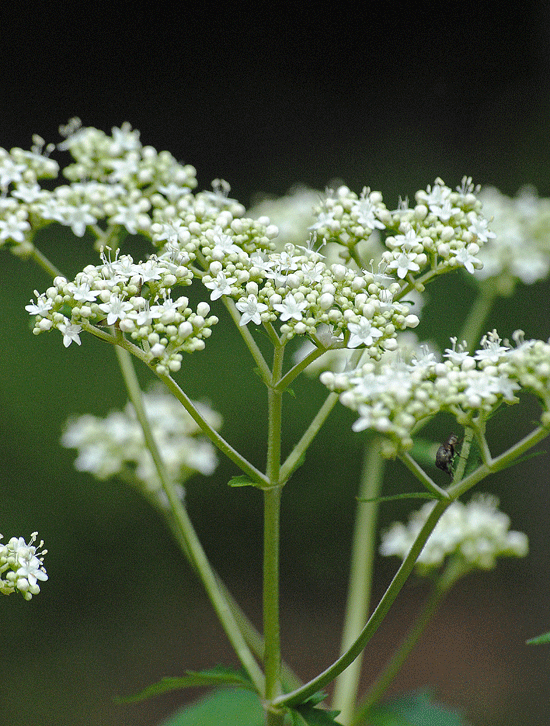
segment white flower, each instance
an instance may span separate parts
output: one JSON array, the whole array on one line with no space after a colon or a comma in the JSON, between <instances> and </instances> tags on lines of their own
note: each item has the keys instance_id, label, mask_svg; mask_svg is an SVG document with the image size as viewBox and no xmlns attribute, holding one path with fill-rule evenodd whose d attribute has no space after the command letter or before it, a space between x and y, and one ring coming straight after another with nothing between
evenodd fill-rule
<instances>
[{"instance_id":1,"label":"white flower","mask_svg":"<svg viewBox=\"0 0 550 726\"><path fill-rule=\"evenodd\" d=\"M58 323L58 328L63 335L63 343L65 347L69 347L73 341L80 345L81 345L81 341L79 335L82 329L80 325L72 324L68 323Z\"/></svg>"},{"instance_id":2,"label":"white flower","mask_svg":"<svg viewBox=\"0 0 550 726\"><path fill-rule=\"evenodd\" d=\"M369 346L373 345L378 338L382 336L382 332L377 328L372 326L369 320L364 317L361 317L358 323L351 323L347 326L351 334L348 344L348 348L355 348L362 344Z\"/></svg>"},{"instance_id":3,"label":"white flower","mask_svg":"<svg viewBox=\"0 0 550 726\"><path fill-rule=\"evenodd\" d=\"M0 159L0 188L6 188L10 183L22 181L22 175L26 170L27 168L25 164L16 164L8 155L4 158Z\"/></svg>"},{"instance_id":4,"label":"white flower","mask_svg":"<svg viewBox=\"0 0 550 726\"><path fill-rule=\"evenodd\" d=\"M247 298L241 298L236 304L237 310L242 313L240 321L241 326L246 325L251 321L257 325L261 325L261 313L268 311L268 306L263 303L258 302L257 298L254 294L250 294Z\"/></svg>"},{"instance_id":5,"label":"white flower","mask_svg":"<svg viewBox=\"0 0 550 726\"><path fill-rule=\"evenodd\" d=\"M495 329L493 331L481 339L481 349L477 350L474 356L476 360L483 361L496 362L508 352L509 348L506 346L500 346L501 340Z\"/></svg>"},{"instance_id":6,"label":"white flower","mask_svg":"<svg viewBox=\"0 0 550 726\"><path fill-rule=\"evenodd\" d=\"M119 204L117 207L118 212L109 219L111 224L119 224L125 227L130 234L137 234L138 230L143 227L144 218L142 204L137 203L126 206Z\"/></svg>"},{"instance_id":7,"label":"white flower","mask_svg":"<svg viewBox=\"0 0 550 726\"><path fill-rule=\"evenodd\" d=\"M292 293L286 295L282 303L278 304L274 304L273 308L281 313L280 318L281 321L285 321L291 319L291 318L299 321L302 320L303 314L302 316L303 311L307 309L308 304L305 300L298 302Z\"/></svg>"},{"instance_id":8,"label":"white flower","mask_svg":"<svg viewBox=\"0 0 550 726\"><path fill-rule=\"evenodd\" d=\"M404 253L399 254L397 258L389 262L387 269L396 269L398 277L402 280L410 271L414 272L420 269L419 265L413 259L417 256L414 254L408 254Z\"/></svg>"},{"instance_id":9,"label":"white flower","mask_svg":"<svg viewBox=\"0 0 550 726\"><path fill-rule=\"evenodd\" d=\"M37 300L36 304L31 300L29 305L25 306L25 308L29 313L31 315L37 315L45 317L51 309L53 304L52 300L40 295L35 291L36 296L37 294Z\"/></svg>"},{"instance_id":10,"label":"white flower","mask_svg":"<svg viewBox=\"0 0 550 726\"><path fill-rule=\"evenodd\" d=\"M57 221L66 226L70 226L75 236L82 237L86 230L86 226L96 224L98 220L95 216L90 213L91 204L81 204L77 206L68 206L58 207L58 213L56 217Z\"/></svg>"},{"instance_id":11,"label":"white flower","mask_svg":"<svg viewBox=\"0 0 550 726\"><path fill-rule=\"evenodd\" d=\"M356 216L357 222L368 229L374 230L375 228L384 229L385 225L376 216L377 206L373 199L369 189L365 187L362 192L358 200L353 203L352 207L352 211Z\"/></svg>"},{"instance_id":12,"label":"white flower","mask_svg":"<svg viewBox=\"0 0 550 726\"><path fill-rule=\"evenodd\" d=\"M129 312L133 311L133 306L130 302L121 300L116 294L111 294L109 301L104 303L99 304L99 307L103 312L107 314L107 325L114 325L118 319L123 321Z\"/></svg>"},{"instance_id":13,"label":"white flower","mask_svg":"<svg viewBox=\"0 0 550 726\"><path fill-rule=\"evenodd\" d=\"M62 444L68 448L75 448L79 451L74 465L78 471L86 471L102 481L118 474L126 481L137 484L146 495L154 494L162 506L167 504L153 460L144 440L143 433L132 406L128 404L123 411L113 411L104 418L86 415L71 419L67 422L62 438ZM155 387L143 394L143 403L156 442L170 479L180 487L193 473L212 474L218 462L213 445L204 438L198 425L178 402L161 387ZM215 429L220 428L222 421L219 414L203 403L195 403L196 408L207 422Z\"/></svg>"},{"instance_id":14,"label":"white flower","mask_svg":"<svg viewBox=\"0 0 550 726\"><path fill-rule=\"evenodd\" d=\"M213 301L225 295L231 294L231 285L234 285L238 280L234 277L226 277L225 273L219 272L214 280L204 283L206 287L212 290L210 297Z\"/></svg>"},{"instance_id":15,"label":"white flower","mask_svg":"<svg viewBox=\"0 0 550 726\"><path fill-rule=\"evenodd\" d=\"M224 233L220 226L214 229L213 242L213 247L212 254L215 259L223 259L224 256L241 252L239 246L235 244L232 237Z\"/></svg>"},{"instance_id":16,"label":"white flower","mask_svg":"<svg viewBox=\"0 0 550 726\"><path fill-rule=\"evenodd\" d=\"M479 217L478 215L472 215L472 222L468 228L469 232L476 236L478 240L485 242L496 237L496 234L488 229L488 220L483 217Z\"/></svg>"},{"instance_id":17,"label":"white flower","mask_svg":"<svg viewBox=\"0 0 550 726\"><path fill-rule=\"evenodd\" d=\"M480 260L470 253L466 247L463 247L457 251L453 250L452 251L458 264L463 267L471 274L475 273L476 268L482 266Z\"/></svg>"}]
</instances>

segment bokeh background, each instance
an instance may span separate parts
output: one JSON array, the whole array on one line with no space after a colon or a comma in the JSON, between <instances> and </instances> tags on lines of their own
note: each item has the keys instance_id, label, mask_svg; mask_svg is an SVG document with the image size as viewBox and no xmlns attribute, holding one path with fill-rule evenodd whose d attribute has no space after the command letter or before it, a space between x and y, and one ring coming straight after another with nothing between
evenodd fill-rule
<instances>
[{"instance_id":1,"label":"bokeh background","mask_svg":"<svg viewBox=\"0 0 550 726\"><path fill-rule=\"evenodd\" d=\"M365 184L382 191L389 207L440 177L453 188L465 174L511 195L528 182L550 196L550 12L547 2L517 3L400 3L326 7L316 3L256 8L243 4L138 8L132 3L85 5L3 5L0 9L0 145L30 147L33 132L57 142L57 127L75 115L107 131L126 120L141 131L142 141L197 167L200 189L221 177L231 182L231 195L249 206L258 192L281 195L297 182L319 189L338 177L358 192ZM3 726L153 726L199 692L171 694L134 706L115 705L113 696L137 691L163 676L235 661L202 591L162 525L137 496L117 482L98 483L72 469L73 453L59 447L61 426L71 413L103 414L125 402L112 351L89 338L65 351L57 335L32 337L24 304L48 283L43 273L3 252L0 264L0 320L4 342L0 354L0 531L7 538L37 530L49 549L46 564L50 579L30 604L15 596L3 599L0 647L0 720ZM528 533L532 552L526 561L501 563L493 573L463 581L442 608L395 685L395 691L432 684L445 702L464 711L474 726L536 726L550 722L550 649L525 647L525 640L550 628L548 457L541 456L485 482L483 489L498 494L515 527ZM305 679L328 665L337 654L357 480L364 439L350 433L351 413L336 410L285 493L282 568L283 647L289 661ZM223 461L212 479L196 479L188 485L188 507L209 555L255 621L260 624L261 502L258 492L225 486L235 468ZM181 376L193 397L209 399L225 418L224 433L258 465L262 465L265 397L230 327L219 324L205 352L186 358ZM459 329L474 293L458 274L432 286L421 334L443 346ZM520 326L531 337L549 337L549 283L538 283L497 304L489 322L506 336ZM364 682L373 678L426 595L423 585L411 585L401 594L365 659ZM44 238L44 251L70 275L92 259L89 239L74 240L59 232ZM297 439L324 395L319 383L303 381L288 404L288 445ZM496 452L529 428L537 410L527 402L495 422L493 439ZM388 465L388 492L416 486L403 467ZM379 597L394 572L395 563L377 561L376 593ZM383 505L381 526L407 515L409 503ZM447 436L450 422L435 420L426 432L437 441Z\"/></svg>"}]
</instances>

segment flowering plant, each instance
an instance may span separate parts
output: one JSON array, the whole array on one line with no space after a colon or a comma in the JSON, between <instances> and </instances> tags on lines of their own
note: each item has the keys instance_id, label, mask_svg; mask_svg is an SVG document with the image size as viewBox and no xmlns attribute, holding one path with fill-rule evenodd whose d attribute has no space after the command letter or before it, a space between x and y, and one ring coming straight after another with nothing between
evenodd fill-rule
<instances>
[{"instance_id":1,"label":"flowering plant","mask_svg":"<svg viewBox=\"0 0 550 726\"><path fill-rule=\"evenodd\" d=\"M116 476L134 485L162 515L201 581L242 666L240 673L225 668L186 673L150 686L139 698L193 685L231 686L253 695L254 715L240 723L295 724L394 724L400 707L382 703L385 692L439 602L457 579L476 569L491 569L499 556L526 556L527 536L509 530L510 522L494 497L477 496L465 504L458 500L487 476L512 465L550 433L550 343L526 338L519 330L503 341L497 331L483 332L484 321L497 295L510 294L517 281L529 283L545 275L550 267L550 216L545 202L526 189L519 202L509 202L494 190L482 191L466 176L454 191L440 179L390 211L380 193L365 187L358 195L344 185L317 196L301 189L285 200L248 210L229 196L229 184L216 179L212 192L196 192L195 168L141 143L139 132L124 124L110 135L73 120L61 131L65 139L57 148L70 153L73 161L62 170L67 182L50 189L39 181L57 178L59 166L51 157L54 147L36 136L32 151L0 149L0 245L39 265L52 281L27 304L35 335L57 331L64 346L83 345L85 333L114 348L129 398L127 408L101 419L86 415L68 422L61 443L79 450L75 466L101 479ZM359 494L348 601L340 658L304 684L283 660L279 632L279 547L281 495L328 416L338 402L358 413L352 430L370 432ZM241 471L229 484L258 488L264 497L263 634L258 634L207 559L185 507L184 482L195 472L210 475L216 467L216 449ZM260 471L220 433L222 418L209 406L192 400L184 388L185 354L204 351L224 305L266 389L268 407L266 467ZM369 615L376 522L385 459L398 457L423 487L415 496L431 500L406 525L394 524L383 536L380 552L403 560L382 598ZM435 587L423 614L366 695L357 698L362 654L412 571L432 577ZM410 331L420 325L424 290L434 279L457 270L474 278L480 298L461 332L454 331L444 354L416 341ZM282 457L283 395L302 373L316 375L327 390L325 401L286 458ZM93 235L96 258L70 279L37 248L36 232L52 223L69 227L75 236ZM492 455L486 433L488 421L505 405L518 404L520 391L532 393L540 401L540 420L531 432L498 456ZM47 577L34 547L14 538L0 550L1 593L19 589L27 599L39 591L37 581ZM433 447L427 460L412 448L427 422L442 411L454 418L457 432ZM146 259L137 260L123 250L127 235L145 237L153 247ZM159 385L142 392L133 363L148 367ZM448 475L447 486L438 485L430 472L434 463ZM529 235L529 255L516 256L515 241ZM322 689L336 682L331 709L324 707ZM289 344L296 338L305 343L291 359ZM429 713L432 704L415 703L417 713ZM499 233L499 215L507 220Z\"/></svg>"}]
</instances>

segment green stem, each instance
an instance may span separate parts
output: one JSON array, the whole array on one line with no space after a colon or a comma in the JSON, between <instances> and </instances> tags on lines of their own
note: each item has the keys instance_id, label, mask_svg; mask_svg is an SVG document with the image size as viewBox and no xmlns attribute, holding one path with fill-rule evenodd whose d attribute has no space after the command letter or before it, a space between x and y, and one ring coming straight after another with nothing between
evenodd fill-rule
<instances>
[{"instance_id":1,"label":"green stem","mask_svg":"<svg viewBox=\"0 0 550 726\"><path fill-rule=\"evenodd\" d=\"M281 467L280 478L282 482L287 481L294 470L299 466L306 451L328 417L337 402L339 397L337 393L330 393L325 400L323 404L303 435Z\"/></svg>"},{"instance_id":2,"label":"green stem","mask_svg":"<svg viewBox=\"0 0 550 726\"><path fill-rule=\"evenodd\" d=\"M358 501L354 531L347 604L342 639L341 653L345 653L359 636L368 616L371 594L378 508L378 503ZM340 712L339 721L344 724L348 723L354 712L360 677L363 655L363 651L344 672L340 674L336 680L332 707ZM380 495L383 479L384 461L379 452L380 440L374 437L366 446L359 492L359 499L373 499Z\"/></svg>"},{"instance_id":3,"label":"green stem","mask_svg":"<svg viewBox=\"0 0 550 726\"><path fill-rule=\"evenodd\" d=\"M435 499L449 499L447 492L436 484L417 463L407 451L399 455L400 459L414 475L425 487Z\"/></svg>"},{"instance_id":4,"label":"green stem","mask_svg":"<svg viewBox=\"0 0 550 726\"><path fill-rule=\"evenodd\" d=\"M245 641L256 657L261 661L263 660L265 647L264 639L255 626L253 625L219 575L213 570L217 580L219 589L229 606ZM173 537L195 571L196 571L190 558L187 543L173 517L170 517L168 521ZM301 684L300 680L290 667L283 661L281 667L281 678L287 690L298 688ZM148 499L152 505L162 516L166 518L166 511L158 505L158 500L151 494ZM140 492L144 491L140 487Z\"/></svg>"},{"instance_id":5,"label":"green stem","mask_svg":"<svg viewBox=\"0 0 550 726\"><path fill-rule=\"evenodd\" d=\"M190 561L200 578L222 625L239 659L258 691L262 694L264 687L264 676L254 657L245 641L228 603L220 590L217 576L212 569L187 513L178 496L174 485L168 476L144 409L140 386L129 354L117 346L115 349L129 396L143 431L146 444L151 454L163 488L169 503L175 526L181 535Z\"/></svg>"},{"instance_id":6,"label":"green stem","mask_svg":"<svg viewBox=\"0 0 550 726\"><path fill-rule=\"evenodd\" d=\"M282 391L286 389L290 384L301 372L307 368L310 363L323 355L326 351L326 349L320 348L314 348L310 353L284 375L279 382L277 386L277 389Z\"/></svg>"},{"instance_id":7,"label":"green stem","mask_svg":"<svg viewBox=\"0 0 550 726\"><path fill-rule=\"evenodd\" d=\"M263 486L269 486L269 479L249 462L237 451L214 429L206 422L187 395L183 391L179 386L170 376L156 373L152 367L154 372L180 402L199 426L203 432L214 444L217 448L239 467L243 472L249 476L251 480Z\"/></svg>"},{"instance_id":8,"label":"green stem","mask_svg":"<svg viewBox=\"0 0 550 726\"><path fill-rule=\"evenodd\" d=\"M249 350L256 364L262 380L268 385L271 377L271 371L250 331L246 325L240 326L240 315L233 300L224 295L222 298L224 304L235 324L245 344Z\"/></svg>"},{"instance_id":9,"label":"green stem","mask_svg":"<svg viewBox=\"0 0 550 726\"><path fill-rule=\"evenodd\" d=\"M385 667L371 686L366 696L362 701L350 722L350 726L358 726L364 722L370 710L383 696L415 646L441 603L458 577L454 567L450 565L435 584L421 612L401 643L387 663Z\"/></svg>"},{"instance_id":10,"label":"green stem","mask_svg":"<svg viewBox=\"0 0 550 726\"><path fill-rule=\"evenodd\" d=\"M275 705L295 706L302 702L327 685L354 661L378 629L389 609L415 566L417 558L441 516L452 501L440 500L435 505L419 533L409 552L404 560L382 598L358 637L346 653L341 656L328 668L303 686L288 694L281 696L274 701Z\"/></svg>"},{"instance_id":11,"label":"green stem","mask_svg":"<svg viewBox=\"0 0 550 726\"><path fill-rule=\"evenodd\" d=\"M284 346L280 345L275 347L272 377L272 385L268 391L268 445L266 473L269 485L264 491L264 550L263 573L263 612L265 647L264 655L265 685L265 699L271 701L281 693L280 675L281 671L280 623L279 608L279 558L280 536L280 512L282 488L280 481L281 434L282 426L282 393L274 389L280 378L283 364Z\"/></svg>"},{"instance_id":12,"label":"green stem","mask_svg":"<svg viewBox=\"0 0 550 726\"><path fill-rule=\"evenodd\" d=\"M545 438L550 434L550 430L545 427L538 427L501 455L481 465L474 471L463 479L448 487L447 492L454 500L461 496L489 474L498 472L508 467L518 458Z\"/></svg>"}]
</instances>

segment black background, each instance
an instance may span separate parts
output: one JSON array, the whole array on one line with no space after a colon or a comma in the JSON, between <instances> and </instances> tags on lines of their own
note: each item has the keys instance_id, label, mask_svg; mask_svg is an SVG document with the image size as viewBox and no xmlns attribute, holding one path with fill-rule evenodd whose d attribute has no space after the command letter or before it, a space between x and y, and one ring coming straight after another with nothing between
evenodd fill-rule
<instances>
[{"instance_id":1,"label":"black background","mask_svg":"<svg viewBox=\"0 0 550 726\"><path fill-rule=\"evenodd\" d=\"M371 6L267 6L252 11L244 5L145 7L121 4L63 4L1 9L0 146L29 148L33 132L57 142L57 128L72 116L106 131L126 120L141 131L141 140L197 166L200 189L219 177L229 180L233 196L248 205L256 192L282 194L297 181L319 189L337 177L358 191L366 184L383 192L389 207L440 176L453 188L465 174L510 194L527 182L550 196L550 30L547 4L384 3ZM0 708L3 725L152 726L188 696L177 694L128 708L114 705L112 695L136 691L162 676L233 660L194 576L182 565L163 528L136 497L111 483L98 484L71 471L72 453L58 448L59 430L68 413L90 411L101 415L124 402L110 354L91 341L65 352L50 335L33 340L23 308L35 289L47 286L44 275L4 253L2 260L2 322L8 341L1 353L0 429L4 492L0 530L6 538L37 529L47 541L49 581L35 600L3 599ZM467 712L475 726L537 726L548 721L548 651L525 648L525 639L549 628L547 463L542 457L492 484L517 527L529 533L533 554L526 563L504 563L486 578L478 576L458 586L456 599L445 605L396 686L402 690L434 683L445 700ZM355 487L363 444L348 434L352 416L338 411L286 501L283 564L283 636L285 653L304 678L327 666L337 652ZM260 619L261 501L249 491L227 491L224 482L235 471L224 463L215 479L189 490L189 507L209 553L256 619ZM264 405L259 385L248 388L244 416L240 369L250 364L222 330L213 338L209 354L185 364L192 395L207 395L224 414L228 432L236 419L243 427L235 442L254 454L253 445ZM548 337L548 287L540 284L499 305L493 316L509 333L520 325L532 336ZM365 684L372 678L426 593L421 587L409 589L393 608L385 634L378 636L366 667ZM444 343L462 322L470 293L454 284L431 316L429 334ZM60 238L46 250L57 264L76 271L90 260L90 246ZM303 421L323 395L314 386L305 403L294 409L290 439L299 437ZM377 595L383 591L395 563L381 563ZM512 415L496 430L498 440L515 435ZM382 511L383 524L409 510L400 506ZM404 474L390 467L390 479Z\"/></svg>"}]
</instances>

